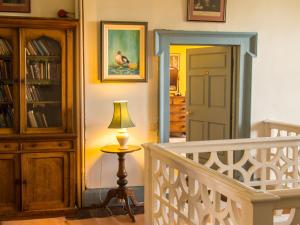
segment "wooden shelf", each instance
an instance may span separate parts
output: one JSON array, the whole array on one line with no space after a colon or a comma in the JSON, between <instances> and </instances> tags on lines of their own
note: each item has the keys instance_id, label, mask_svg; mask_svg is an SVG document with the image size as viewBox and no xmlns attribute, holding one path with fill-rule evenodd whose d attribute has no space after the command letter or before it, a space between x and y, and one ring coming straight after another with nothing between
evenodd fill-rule
<instances>
[{"instance_id":1,"label":"wooden shelf","mask_svg":"<svg viewBox=\"0 0 300 225\"><path fill-rule=\"evenodd\" d=\"M7 101L0 101L0 105L13 104L13 102Z\"/></svg>"},{"instance_id":2,"label":"wooden shelf","mask_svg":"<svg viewBox=\"0 0 300 225\"><path fill-rule=\"evenodd\" d=\"M61 101L27 101L27 104L61 104Z\"/></svg>"},{"instance_id":3,"label":"wooden shelf","mask_svg":"<svg viewBox=\"0 0 300 225\"><path fill-rule=\"evenodd\" d=\"M28 61L42 61L49 62L47 61L52 62L59 62L60 64L61 60L61 57L59 56L49 56L33 55L27 55L26 57Z\"/></svg>"},{"instance_id":4,"label":"wooden shelf","mask_svg":"<svg viewBox=\"0 0 300 225\"><path fill-rule=\"evenodd\" d=\"M12 60L12 56L6 56L0 55L0 60L6 60L7 61Z\"/></svg>"},{"instance_id":5,"label":"wooden shelf","mask_svg":"<svg viewBox=\"0 0 300 225\"><path fill-rule=\"evenodd\" d=\"M0 80L0 85L13 85L14 83L14 81L8 80Z\"/></svg>"},{"instance_id":6,"label":"wooden shelf","mask_svg":"<svg viewBox=\"0 0 300 225\"><path fill-rule=\"evenodd\" d=\"M41 79L28 79L27 82L29 85L60 85L60 82L57 80Z\"/></svg>"}]
</instances>

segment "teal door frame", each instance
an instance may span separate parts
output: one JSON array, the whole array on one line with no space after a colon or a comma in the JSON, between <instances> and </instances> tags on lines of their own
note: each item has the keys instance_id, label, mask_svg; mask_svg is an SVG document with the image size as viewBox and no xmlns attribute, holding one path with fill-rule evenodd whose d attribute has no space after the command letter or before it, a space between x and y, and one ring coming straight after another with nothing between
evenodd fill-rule
<instances>
[{"instance_id":1,"label":"teal door frame","mask_svg":"<svg viewBox=\"0 0 300 225\"><path fill-rule=\"evenodd\" d=\"M254 32L239 33L235 32L213 32L191 31L156 30L155 31L155 54L160 58L159 71L159 142L164 143L169 141L170 113L169 86L170 81L169 66L170 45L215 45L238 46L240 51L238 56L239 62L236 81L237 83L236 87L235 110L235 133L234 138L245 138L250 137L251 123L251 103L252 69L252 60L257 54L257 40L258 34Z\"/></svg>"}]
</instances>

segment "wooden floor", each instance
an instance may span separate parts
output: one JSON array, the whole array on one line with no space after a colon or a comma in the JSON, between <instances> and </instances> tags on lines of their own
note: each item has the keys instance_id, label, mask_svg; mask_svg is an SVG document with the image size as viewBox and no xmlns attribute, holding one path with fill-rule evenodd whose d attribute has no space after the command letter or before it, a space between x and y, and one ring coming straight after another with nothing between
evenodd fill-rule
<instances>
[{"instance_id":1,"label":"wooden floor","mask_svg":"<svg viewBox=\"0 0 300 225\"><path fill-rule=\"evenodd\" d=\"M76 220L67 220L67 219L63 217L44 219L27 220L13 221L0 221L0 225L134 225L132 224L139 225L143 225L144 216L142 215L137 215L135 216L136 220L136 223L132 223L130 219L127 215L124 215L120 216L115 216L103 218L95 218Z\"/></svg>"}]
</instances>

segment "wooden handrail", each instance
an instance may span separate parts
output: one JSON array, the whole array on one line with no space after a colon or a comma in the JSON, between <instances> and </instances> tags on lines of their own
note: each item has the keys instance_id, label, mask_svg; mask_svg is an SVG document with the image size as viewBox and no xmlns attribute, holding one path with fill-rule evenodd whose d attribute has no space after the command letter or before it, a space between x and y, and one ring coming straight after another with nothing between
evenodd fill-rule
<instances>
[{"instance_id":1,"label":"wooden handrail","mask_svg":"<svg viewBox=\"0 0 300 225\"><path fill-rule=\"evenodd\" d=\"M264 128L266 137L267 136L270 136L271 134L272 129L275 129L279 131L286 131L288 136L290 132L291 133L300 134L300 125L296 124L289 123L277 121L269 120L264 120L263 123Z\"/></svg>"},{"instance_id":2,"label":"wooden handrail","mask_svg":"<svg viewBox=\"0 0 300 225\"><path fill-rule=\"evenodd\" d=\"M179 153L184 153L203 152L226 151L230 150L249 149L274 147L287 146L293 146L300 145L300 136L290 136L286 137L264 137L260 138L238 139L219 140L213 141L200 141L181 143L173 143L159 144L160 147Z\"/></svg>"}]
</instances>

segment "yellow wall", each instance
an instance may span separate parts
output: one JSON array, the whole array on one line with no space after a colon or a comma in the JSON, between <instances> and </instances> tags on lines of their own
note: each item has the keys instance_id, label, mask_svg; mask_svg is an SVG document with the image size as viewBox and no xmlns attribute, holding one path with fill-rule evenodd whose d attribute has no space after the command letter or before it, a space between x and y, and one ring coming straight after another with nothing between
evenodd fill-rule
<instances>
[{"instance_id":1,"label":"yellow wall","mask_svg":"<svg viewBox=\"0 0 300 225\"><path fill-rule=\"evenodd\" d=\"M225 23L215 23L187 21L186 8L187 1L179 0L129 0L125 1L115 0L82 0L84 4L84 44L85 106L86 186L90 188L115 186L117 167L117 160L116 156L100 153L99 146L115 142L113 135L114 131L107 128L112 117L113 107L112 101L118 99L129 99L129 112L137 127L129 129L131 137L130 143L140 144L157 140L158 109L158 95L159 59L154 54L154 29L160 29L225 32L258 32L258 56L253 61L252 92L252 106L251 117L252 125L267 118L294 123L300 123L300 108L298 103L300 94L300 69L299 65L300 53L300 46L299 41L300 31L299 26L300 16L299 12L300 0L291 0L287 1L277 0L268 1L256 0L249 1L233 0L227 1L227 14ZM148 83L126 83L122 84L110 83L101 83L98 79L100 72L99 66L101 47L100 37L101 33L100 20L115 21L147 21L149 30L148 55L147 59L148 65ZM126 163L129 185L143 185L143 152L127 155Z\"/></svg>"},{"instance_id":2,"label":"yellow wall","mask_svg":"<svg viewBox=\"0 0 300 225\"><path fill-rule=\"evenodd\" d=\"M171 45L170 48L170 54L179 54L180 56L179 76L179 91L182 96L185 96L186 92L186 51L187 49L198 48L206 48L210 46L202 46L184 45Z\"/></svg>"}]
</instances>

